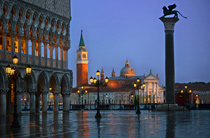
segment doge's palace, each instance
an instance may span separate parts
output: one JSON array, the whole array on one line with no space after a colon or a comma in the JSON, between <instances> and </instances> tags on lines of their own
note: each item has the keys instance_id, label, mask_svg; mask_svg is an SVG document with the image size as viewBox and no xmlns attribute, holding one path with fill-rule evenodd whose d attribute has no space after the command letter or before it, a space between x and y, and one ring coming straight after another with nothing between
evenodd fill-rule
<instances>
[{"instance_id":1,"label":"doge's palace","mask_svg":"<svg viewBox=\"0 0 210 138\"><path fill-rule=\"evenodd\" d=\"M58 98L61 94L63 103L63 111L69 111L69 97L71 92L73 76L72 71L68 69L68 51L70 48L70 23L71 19L70 0L0 0L0 115L12 114L13 110L13 103L14 89L13 87L14 81L8 79L8 76L6 72L6 67L8 64L12 65L12 56L17 55L19 60L17 66L18 71L22 77L26 74L25 69L26 65L31 65L32 71L28 79L24 80L19 77L16 82L17 102L17 110L19 114L21 111L21 95L25 92L29 93L30 109L30 113L40 113L40 105L42 105L42 112L47 112L47 96L50 90L53 94L53 100L54 112L57 112L59 103Z\"/></svg>"}]
</instances>

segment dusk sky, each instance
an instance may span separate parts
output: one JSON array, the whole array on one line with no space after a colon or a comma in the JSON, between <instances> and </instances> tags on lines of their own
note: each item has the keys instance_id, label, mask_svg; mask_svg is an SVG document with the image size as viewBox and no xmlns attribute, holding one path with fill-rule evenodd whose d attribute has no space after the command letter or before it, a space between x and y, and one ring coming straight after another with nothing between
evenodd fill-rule
<instances>
[{"instance_id":1,"label":"dusk sky","mask_svg":"<svg viewBox=\"0 0 210 138\"><path fill-rule=\"evenodd\" d=\"M119 76L121 69L125 64L127 58L130 64L130 65L134 70L136 75L149 74L151 68L154 75L158 74L159 78L159 84L165 86L165 35L163 23L159 19L163 14L162 7L170 5L175 3L177 5L176 10L180 11L187 19L183 18L179 15L179 21L175 24L174 40L175 62L175 82L185 83L199 81L210 82L210 0L71 0L71 14L72 18L70 30L71 48L69 51L69 69L73 70L73 86L76 87L76 51L78 48L81 32L83 29L83 36L86 48L88 52L89 68L89 77L95 77L96 70L103 68L106 76L110 77L113 67L117 76Z\"/></svg>"}]
</instances>

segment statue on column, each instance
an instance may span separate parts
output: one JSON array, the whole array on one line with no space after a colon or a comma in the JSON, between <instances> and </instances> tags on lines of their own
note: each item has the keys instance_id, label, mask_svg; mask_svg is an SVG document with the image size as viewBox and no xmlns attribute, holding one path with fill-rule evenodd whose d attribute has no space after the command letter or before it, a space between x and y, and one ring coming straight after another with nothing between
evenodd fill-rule
<instances>
[{"instance_id":1,"label":"statue on column","mask_svg":"<svg viewBox=\"0 0 210 138\"><path fill-rule=\"evenodd\" d=\"M163 18L168 15L174 14L174 17L178 17L178 13L184 18L188 18L184 16L178 11L176 10L172 10L176 8L176 4L172 4L174 5L169 5L168 8L165 6L161 9L163 9L163 14L165 14L161 17Z\"/></svg>"}]
</instances>

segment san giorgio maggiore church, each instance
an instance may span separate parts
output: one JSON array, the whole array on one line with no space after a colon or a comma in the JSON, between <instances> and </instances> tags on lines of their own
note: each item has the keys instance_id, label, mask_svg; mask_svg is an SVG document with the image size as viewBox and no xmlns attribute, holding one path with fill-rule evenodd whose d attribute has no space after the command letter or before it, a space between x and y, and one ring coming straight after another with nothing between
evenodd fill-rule
<instances>
[{"instance_id":1,"label":"san giorgio maggiore church","mask_svg":"<svg viewBox=\"0 0 210 138\"><path fill-rule=\"evenodd\" d=\"M134 70L130 65L128 59L123 67L123 64L119 76L116 75L114 69L113 70L110 77L108 76L109 80L106 86L107 87L100 87L99 93L100 99L100 104L134 104L134 95L139 93L139 103L141 104L154 103L164 103L164 88L160 86L158 81L159 81L158 75L153 75L151 70L147 72L149 72L150 73L146 75L136 76ZM77 87L73 89L71 94L70 99L71 104L81 104L83 98L83 104L96 104L97 100L97 87L93 86L94 85L87 83L89 82L88 71L88 58L87 51L86 49L82 33L81 31L81 36L79 45L79 49L77 51L77 62L76 60L77 68ZM137 79L138 77L140 80L140 84L145 84L145 88L143 89L135 90L133 84L136 83ZM103 69L101 69L100 72L100 77L101 81L104 81L105 77L105 73ZM95 74L91 75L95 77ZM84 93L82 96L82 92Z\"/></svg>"}]
</instances>

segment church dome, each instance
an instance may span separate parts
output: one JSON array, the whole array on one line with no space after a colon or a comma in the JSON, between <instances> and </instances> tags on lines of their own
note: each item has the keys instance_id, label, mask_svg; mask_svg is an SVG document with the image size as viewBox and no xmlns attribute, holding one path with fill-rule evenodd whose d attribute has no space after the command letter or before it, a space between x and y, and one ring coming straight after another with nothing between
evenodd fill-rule
<instances>
[{"instance_id":1,"label":"church dome","mask_svg":"<svg viewBox=\"0 0 210 138\"><path fill-rule=\"evenodd\" d=\"M128 60L127 60L125 64L125 67L122 68L120 72L120 76L125 78L135 76L135 72L134 72L133 68L130 67Z\"/></svg>"}]
</instances>

